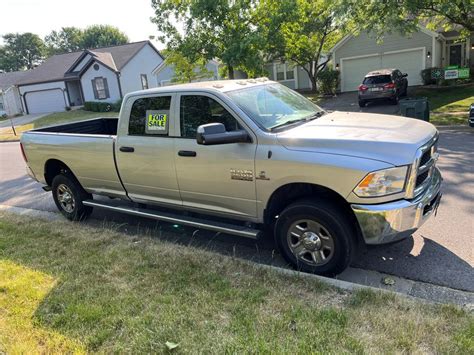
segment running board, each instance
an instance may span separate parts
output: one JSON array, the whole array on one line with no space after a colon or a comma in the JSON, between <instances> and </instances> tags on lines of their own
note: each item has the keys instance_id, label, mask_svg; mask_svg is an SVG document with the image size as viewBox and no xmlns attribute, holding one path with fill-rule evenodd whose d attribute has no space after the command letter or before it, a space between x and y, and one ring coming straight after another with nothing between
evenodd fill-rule
<instances>
[{"instance_id":1,"label":"running board","mask_svg":"<svg viewBox=\"0 0 474 355\"><path fill-rule=\"evenodd\" d=\"M112 211L119 212L142 217L149 218L166 222L176 224L214 231L253 239L257 239L260 233L259 230L237 225L226 223L204 220L196 218L158 211L146 210L141 208L125 207L113 206L102 202L98 202L90 200L83 201L83 205Z\"/></svg>"}]
</instances>

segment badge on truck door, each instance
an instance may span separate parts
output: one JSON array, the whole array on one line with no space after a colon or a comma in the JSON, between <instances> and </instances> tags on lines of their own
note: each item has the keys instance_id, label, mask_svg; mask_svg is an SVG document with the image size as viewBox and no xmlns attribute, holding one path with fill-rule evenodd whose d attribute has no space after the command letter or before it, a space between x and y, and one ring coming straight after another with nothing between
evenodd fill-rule
<instances>
[{"instance_id":1,"label":"badge on truck door","mask_svg":"<svg viewBox=\"0 0 474 355\"><path fill-rule=\"evenodd\" d=\"M146 110L146 127L145 132L148 134L159 134L164 135L168 134L168 124L169 110Z\"/></svg>"}]
</instances>

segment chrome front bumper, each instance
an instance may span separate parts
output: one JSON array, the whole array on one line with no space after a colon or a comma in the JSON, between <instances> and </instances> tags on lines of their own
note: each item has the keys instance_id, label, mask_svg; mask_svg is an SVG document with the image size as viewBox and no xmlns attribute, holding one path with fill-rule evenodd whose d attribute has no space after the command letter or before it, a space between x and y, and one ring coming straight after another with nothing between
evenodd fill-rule
<instances>
[{"instance_id":1,"label":"chrome front bumper","mask_svg":"<svg viewBox=\"0 0 474 355\"><path fill-rule=\"evenodd\" d=\"M366 244L383 244L399 240L408 237L420 227L438 207L441 197L441 186L442 178L439 170L435 168L432 175L430 184L421 195L412 200L402 200L388 203L373 205L363 205L357 204L351 205L359 223Z\"/></svg>"}]
</instances>

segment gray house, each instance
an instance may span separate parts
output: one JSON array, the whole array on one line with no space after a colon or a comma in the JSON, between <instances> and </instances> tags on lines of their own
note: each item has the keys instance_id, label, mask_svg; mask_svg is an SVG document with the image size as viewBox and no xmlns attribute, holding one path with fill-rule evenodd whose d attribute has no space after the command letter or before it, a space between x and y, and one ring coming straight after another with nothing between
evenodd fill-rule
<instances>
[{"instance_id":1,"label":"gray house","mask_svg":"<svg viewBox=\"0 0 474 355\"><path fill-rule=\"evenodd\" d=\"M156 80L158 86L165 86L173 84L173 79L175 75L175 70L173 65L169 65L164 61L158 65L153 71L153 75L155 76ZM219 67L220 65L218 61L210 60L206 65L206 69L209 73L209 75L203 77L196 81L220 80L221 78L219 74Z\"/></svg>"},{"instance_id":2,"label":"gray house","mask_svg":"<svg viewBox=\"0 0 474 355\"><path fill-rule=\"evenodd\" d=\"M52 56L35 69L29 71L10 84L18 90L22 111L26 113L35 113L64 111L67 107L83 105L84 101L92 101L115 102L123 97L126 93L158 86L152 72L163 60L162 56L149 40L122 45L83 51Z\"/></svg>"},{"instance_id":3,"label":"gray house","mask_svg":"<svg viewBox=\"0 0 474 355\"><path fill-rule=\"evenodd\" d=\"M474 34L466 40L460 40L458 32L436 32L420 27L418 31L408 36L404 36L394 33L385 35L382 43L378 43L374 37L364 31L357 36L353 35L346 36L331 49L333 65L340 70L340 88L341 92L355 91L365 75L370 71L383 68L397 68L408 75L408 82L410 86L421 85L422 81L420 73L424 68L436 67L457 66L461 67L474 66L474 61L470 58L474 58Z\"/></svg>"}]
</instances>

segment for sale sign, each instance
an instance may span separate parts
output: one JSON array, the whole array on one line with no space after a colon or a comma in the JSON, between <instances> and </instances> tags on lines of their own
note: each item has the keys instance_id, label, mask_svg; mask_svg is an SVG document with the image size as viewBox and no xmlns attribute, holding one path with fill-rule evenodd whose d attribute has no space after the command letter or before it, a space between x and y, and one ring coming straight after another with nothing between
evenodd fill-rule
<instances>
[{"instance_id":1,"label":"for sale sign","mask_svg":"<svg viewBox=\"0 0 474 355\"><path fill-rule=\"evenodd\" d=\"M459 77L459 73L458 69L447 69L446 71L445 69L444 78L447 80L454 79L458 79Z\"/></svg>"},{"instance_id":2,"label":"for sale sign","mask_svg":"<svg viewBox=\"0 0 474 355\"><path fill-rule=\"evenodd\" d=\"M468 79L470 75L470 72L469 68L462 68L458 69L458 78L463 79Z\"/></svg>"}]
</instances>

